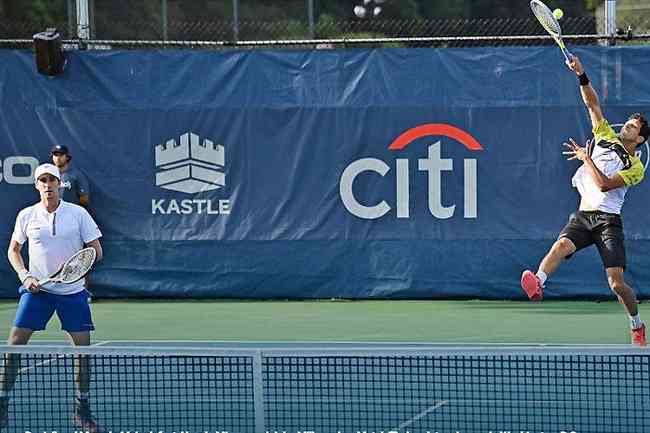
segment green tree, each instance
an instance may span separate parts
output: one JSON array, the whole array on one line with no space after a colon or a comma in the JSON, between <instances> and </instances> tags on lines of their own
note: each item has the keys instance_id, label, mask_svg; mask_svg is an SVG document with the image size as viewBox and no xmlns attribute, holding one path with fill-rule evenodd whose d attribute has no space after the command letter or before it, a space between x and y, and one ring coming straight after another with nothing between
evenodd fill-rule
<instances>
[{"instance_id":1,"label":"green tree","mask_svg":"<svg viewBox=\"0 0 650 433\"><path fill-rule=\"evenodd\" d=\"M220 39L232 34L233 0L88 0L91 6L91 21L94 25L94 37L113 39L161 39L163 32L163 3L166 4L169 39ZM471 18L531 18L531 13L526 0L384 0L379 20L401 20ZM299 37L306 28L309 0L239 0L239 20L250 24L242 27L242 37L253 38L271 35L281 37L282 22L293 23L287 27L287 36ZM0 19L7 29L19 28L15 23L32 22L26 33L40 31L45 26L65 27L68 17L68 8L71 4L74 13L75 0L0 0ZM316 24L322 18L318 33L334 36L337 25L342 33L349 33L350 24L358 20L353 11L355 5L362 5L364 0L313 0ZM552 0L552 7L561 7L567 17L591 15L601 4L603 0ZM367 26L364 32L380 32L379 27ZM621 16L632 18L632 13L621 12ZM277 26L264 26L269 22L277 22ZM19 37L16 33L6 37ZM618 0L622 5L627 0ZM647 0L628 0L634 2Z\"/></svg>"},{"instance_id":2,"label":"green tree","mask_svg":"<svg viewBox=\"0 0 650 433\"><path fill-rule=\"evenodd\" d=\"M439 0L435 1L423 0L418 0L420 13L425 18L435 19L456 18L465 18L469 16L470 12L470 3L465 1L451 0Z\"/></svg>"},{"instance_id":3,"label":"green tree","mask_svg":"<svg viewBox=\"0 0 650 433\"><path fill-rule=\"evenodd\" d=\"M66 9L67 4L65 0L32 0L26 1L22 0L0 0L0 10L6 18L22 20L21 19L50 22L54 23L63 21L67 18Z\"/></svg>"}]
</instances>

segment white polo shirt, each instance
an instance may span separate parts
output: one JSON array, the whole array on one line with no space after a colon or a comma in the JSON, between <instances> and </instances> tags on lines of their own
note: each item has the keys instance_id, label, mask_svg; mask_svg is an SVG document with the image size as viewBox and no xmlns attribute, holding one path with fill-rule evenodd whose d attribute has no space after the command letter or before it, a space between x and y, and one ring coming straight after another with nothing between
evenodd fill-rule
<instances>
[{"instance_id":1,"label":"white polo shirt","mask_svg":"<svg viewBox=\"0 0 650 433\"><path fill-rule=\"evenodd\" d=\"M629 155L623 146L618 136L606 120L602 119L593 129L595 143L591 157L594 163L603 174L611 179L616 173L620 175L625 182L624 186L605 192L601 192L584 164L579 167L572 179L573 186L577 188L582 198L580 210L598 210L609 213L620 214L627 190L642 181L644 177L644 168L640 158L634 155ZM581 209L585 205L588 209Z\"/></svg>"},{"instance_id":2,"label":"white polo shirt","mask_svg":"<svg viewBox=\"0 0 650 433\"><path fill-rule=\"evenodd\" d=\"M57 209L50 214L40 202L20 211L17 217L12 239L21 244L28 240L29 272L39 280L46 278L57 272L64 262L88 243L101 237L102 235L97 225L89 214L83 207L61 200ZM43 289L50 293L66 295L77 293L85 289L83 279L73 284L51 283L46 284Z\"/></svg>"}]
</instances>

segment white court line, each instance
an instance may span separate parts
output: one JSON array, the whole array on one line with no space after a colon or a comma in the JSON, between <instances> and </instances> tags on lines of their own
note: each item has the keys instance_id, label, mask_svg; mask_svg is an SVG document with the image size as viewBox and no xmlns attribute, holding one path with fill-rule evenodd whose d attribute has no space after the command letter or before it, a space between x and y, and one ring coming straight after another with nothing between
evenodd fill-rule
<instances>
[{"instance_id":1,"label":"white court line","mask_svg":"<svg viewBox=\"0 0 650 433\"><path fill-rule=\"evenodd\" d=\"M435 410L451 402L447 400L442 400L434 405L433 405L409 420L402 423L396 428L392 429L398 431L407 427L411 424L420 419L424 417ZM473 404L491 403L493 404L498 402L491 399L473 399L471 400L453 400L456 402L461 402ZM524 401L522 402L528 404L534 404L535 406L542 405L550 403L557 403L557 401ZM513 400L505 399L500 401L503 403L511 403ZM520 404L522 401L519 401ZM560 405L561 407L565 406Z\"/></svg>"},{"instance_id":2,"label":"white court line","mask_svg":"<svg viewBox=\"0 0 650 433\"><path fill-rule=\"evenodd\" d=\"M397 431L401 430L406 427L429 414L431 412L448 403L448 401L444 400L431 406L414 417L402 423L396 428L391 430L397 430Z\"/></svg>"},{"instance_id":3,"label":"white court line","mask_svg":"<svg viewBox=\"0 0 650 433\"><path fill-rule=\"evenodd\" d=\"M46 365L65 357L65 355L60 355L55 358L52 358L48 360L40 362L34 365L29 367L25 367L17 371L20 375L21 374L38 367ZM110 341L103 341L90 345L93 346L99 346L110 343Z\"/></svg>"},{"instance_id":4,"label":"white court line","mask_svg":"<svg viewBox=\"0 0 650 433\"><path fill-rule=\"evenodd\" d=\"M48 360L40 362L32 366L28 367L21 368L18 372L20 374L24 373L28 371L44 365L46 365L64 357L64 355L60 355L55 358L52 358Z\"/></svg>"}]
</instances>

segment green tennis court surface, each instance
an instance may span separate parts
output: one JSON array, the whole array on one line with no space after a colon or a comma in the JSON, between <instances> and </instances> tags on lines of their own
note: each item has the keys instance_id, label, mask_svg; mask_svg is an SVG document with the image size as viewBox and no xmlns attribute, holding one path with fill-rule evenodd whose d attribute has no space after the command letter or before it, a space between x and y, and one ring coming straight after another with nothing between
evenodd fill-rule
<instances>
[{"instance_id":1,"label":"green tennis court surface","mask_svg":"<svg viewBox=\"0 0 650 433\"><path fill-rule=\"evenodd\" d=\"M187 302L151 301L100 301L92 305L96 329L93 340L183 340L206 341L222 340L285 341L392 341L481 343L620 344L629 342L627 318L622 306L616 302L580 302L564 301L535 303L521 302L465 301L322 301L305 302L269 301L261 302L197 301ZM13 320L16 302L0 302L0 338L7 334ZM56 316L50 323L48 330L36 334L33 339L55 341L63 339ZM640 304L641 317L650 320L650 308Z\"/></svg>"},{"instance_id":2,"label":"green tennis court surface","mask_svg":"<svg viewBox=\"0 0 650 433\"><path fill-rule=\"evenodd\" d=\"M96 326L93 351L92 407L104 431L177 432L229 431L233 433L313 431L317 433L398 431L452 433L527 432L626 433L650 431L650 353L630 347L626 316L618 302L558 302L408 301L226 302L202 301L182 302L102 301L92 304ZM74 392L72 352L68 352L56 319L47 330L37 335L22 358L21 371L11 403L10 427L2 432L75 432L71 421ZM16 304L7 302L0 304L0 319L8 331Z\"/></svg>"}]
</instances>

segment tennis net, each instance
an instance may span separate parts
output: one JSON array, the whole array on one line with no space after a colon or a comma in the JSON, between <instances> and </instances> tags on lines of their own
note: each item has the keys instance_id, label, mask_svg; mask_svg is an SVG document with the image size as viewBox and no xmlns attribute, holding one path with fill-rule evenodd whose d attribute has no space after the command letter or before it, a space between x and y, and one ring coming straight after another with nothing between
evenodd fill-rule
<instances>
[{"instance_id":1,"label":"tennis net","mask_svg":"<svg viewBox=\"0 0 650 433\"><path fill-rule=\"evenodd\" d=\"M20 356L20 366L14 389L10 393L7 432L77 432L82 430L72 422L75 403L75 358L86 356L91 366L89 402L93 415L103 432L192 432L288 432L342 433L373 432L490 433L504 432L647 433L650 429L650 351L622 346L489 346L324 344L275 345L233 344L220 347L190 348L70 348L39 346L0 347L3 358Z\"/></svg>"}]
</instances>

